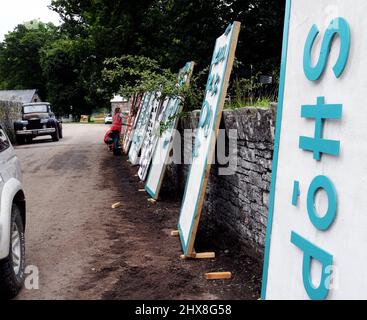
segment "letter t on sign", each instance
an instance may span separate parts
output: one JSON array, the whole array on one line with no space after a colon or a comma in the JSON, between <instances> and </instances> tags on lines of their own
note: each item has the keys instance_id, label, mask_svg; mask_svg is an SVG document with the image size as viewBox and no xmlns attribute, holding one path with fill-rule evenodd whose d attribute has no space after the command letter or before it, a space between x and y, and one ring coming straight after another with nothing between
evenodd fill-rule
<instances>
[{"instance_id":1,"label":"letter t on sign","mask_svg":"<svg viewBox=\"0 0 367 320\"><path fill-rule=\"evenodd\" d=\"M302 112L301 114L302 118L311 119L315 119L315 138L304 137L300 137L300 141L299 145L300 149L314 152L314 160L320 161L322 153L338 156L340 152L340 142L332 140L327 140L323 138L324 132L324 128L325 120L341 120L342 116L342 110L343 106L340 104L325 104L325 97L317 97L317 105L306 105L302 106Z\"/></svg>"}]
</instances>

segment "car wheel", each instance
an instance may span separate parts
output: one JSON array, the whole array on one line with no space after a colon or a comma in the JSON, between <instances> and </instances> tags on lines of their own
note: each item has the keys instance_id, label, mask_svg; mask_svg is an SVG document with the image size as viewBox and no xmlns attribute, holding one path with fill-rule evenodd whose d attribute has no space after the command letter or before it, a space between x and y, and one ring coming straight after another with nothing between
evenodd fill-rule
<instances>
[{"instance_id":1,"label":"car wheel","mask_svg":"<svg viewBox=\"0 0 367 320\"><path fill-rule=\"evenodd\" d=\"M56 126L56 131L52 136L52 140L55 142L59 141L60 138L59 134L59 130Z\"/></svg>"},{"instance_id":2,"label":"car wheel","mask_svg":"<svg viewBox=\"0 0 367 320\"><path fill-rule=\"evenodd\" d=\"M17 144L20 145L24 144L25 142L25 141L24 137L17 136L16 139Z\"/></svg>"},{"instance_id":3,"label":"car wheel","mask_svg":"<svg viewBox=\"0 0 367 320\"><path fill-rule=\"evenodd\" d=\"M8 257L0 261L0 299L11 299L17 296L24 284L25 276L25 232L19 208L14 204L12 208L11 231L10 252Z\"/></svg>"},{"instance_id":4,"label":"car wheel","mask_svg":"<svg viewBox=\"0 0 367 320\"><path fill-rule=\"evenodd\" d=\"M27 137L25 140L26 143L28 144L32 143L33 139L32 137Z\"/></svg>"}]
</instances>

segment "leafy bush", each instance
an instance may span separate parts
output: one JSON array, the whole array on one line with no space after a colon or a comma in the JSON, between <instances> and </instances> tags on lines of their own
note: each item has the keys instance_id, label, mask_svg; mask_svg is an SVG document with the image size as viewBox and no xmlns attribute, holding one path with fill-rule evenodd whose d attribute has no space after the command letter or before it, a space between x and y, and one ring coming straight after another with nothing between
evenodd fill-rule
<instances>
[{"instance_id":1,"label":"leafy bush","mask_svg":"<svg viewBox=\"0 0 367 320\"><path fill-rule=\"evenodd\" d=\"M161 92L161 96L162 100L169 96L177 96L180 94L180 90L177 86L177 75L166 69L162 69L159 65L157 61L143 56L138 56L124 55L123 57L106 59L104 63L105 67L102 72L103 79L106 84L111 87L117 92L123 96L129 98L145 92Z\"/></svg>"}]
</instances>

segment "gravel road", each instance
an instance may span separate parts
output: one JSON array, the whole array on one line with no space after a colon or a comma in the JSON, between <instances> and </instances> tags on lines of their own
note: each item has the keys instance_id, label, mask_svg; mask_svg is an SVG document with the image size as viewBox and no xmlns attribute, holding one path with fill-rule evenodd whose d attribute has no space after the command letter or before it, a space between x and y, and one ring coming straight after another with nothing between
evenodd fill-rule
<instances>
[{"instance_id":1,"label":"gravel road","mask_svg":"<svg viewBox=\"0 0 367 320\"><path fill-rule=\"evenodd\" d=\"M104 212L111 207L112 190L104 190L100 187L103 177L100 164L108 154L103 143L103 137L107 129L106 125L88 125L70 124L64 126L64 138L58 142L53 142L46 137L38 137L33 144L16 147L17 154L22 164L27 201L28 217L26 237L27 245L27 265L36 266L39 270L40 279L39 290L23 290L18 299L70 299L99 298L103 292L98 290L90 291L85 295L75 289L76 285L81 283L86 275L84 271L90 269L93 273L92 255L99 251L108 248L104 231L101 227ZM102 283L107 289L111 283Z\"/></svg>"},{"instance_id":2,"label":"gravel road","mask_svg":"<svg viewBox=\"0 0 367 320\"><path fill-rule=\"evenodd\" d=\"M102 141L108 126L98 125L64 124L64 139L59 142L53 142L49 139L39 138L32 144L17 147L16 151L22 163L27 202L27 265L39 268L39 290L22 290L18 299L30 300L93 299L152 300L183 299L258 300L260 291L261 279L261 264L242 250L214 247L215 238L226 238L225 234L211 236L203 232L198 235L204 241L197 241L197 249L204 251L216 250L217 259L198 261L184 261L179 258L182 252L179 239L170 236L171 231L176 228L180 209L180 201L171 199L173 195L163 196L159 203L151 204L146 192L137 192L145 186L136 178L137 169L130 166L125 157L113 157ZM208 282L204 277L205 272L230 271L234 274L232 280ZM120 201L122 206L114 210L110 205ZM180 199L180 194L174 198Z\"/></svg>"}]
</instances>

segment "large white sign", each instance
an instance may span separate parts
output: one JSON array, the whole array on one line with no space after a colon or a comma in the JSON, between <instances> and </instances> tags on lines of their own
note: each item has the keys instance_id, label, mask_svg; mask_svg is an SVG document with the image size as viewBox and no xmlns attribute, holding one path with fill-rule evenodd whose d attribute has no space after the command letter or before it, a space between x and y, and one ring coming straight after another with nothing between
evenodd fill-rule
<instances>
[{"instance_id":1,"label":"large white sign","mask_svg":"<svg viewBox=\"0 0 367 320\"><path fill-rule=\"evenodd\" d=\"M151 163L151 166L147 180L146 187L147 192L151 195L153 199L158 199L159 194L166 170L166 168L170 160L170 153L173 147L174 137L177 127L179 119L178 116L182 111L183 105L181 97L176 97L174 98L167 98L164 103L157 122L156 134L151 137L149 152L145 164L144 168L142 168L143 172L146 172ZM192 74L195 63L190 61L179 73L179 81L178 86L188 85ZM161 126L162 124L166 126L165 130L161 133Z\"/></svg>"},{"instance_id":2,"label":"large white sign","mask_svg":"<svg viewBox=\"0 0 367 320\"><path fill-rule=\"evenodd\" d=\"M134 132L132 141L129 153L129 160L133 165L137 165L139 162L139 154L141 150L147 130L148 125L152 110L155 98L155 93L147 93L144 97L143 102L139 116L136 125Z\"/></svg>"},{"instance_id":3,"label":"large white sign","mask_svg":"<svg viewBox=\"0 0 367 320\"><path fill-rule=\"evenodd\" d=\"M145 181L147 173L148 172L153 150L155 138L159 133L159 122L157 121L160 113L160 108L162 104L160 98L162 93L156 93L155 99L153 104L148 126L145 138L143 143L140 160L140 167L138 173L139 178L143 181Z\"/></svg>"},{"instance_id":4,"label":"large white sign","mask_svg":"<svg viewBox=\"0 0 367 320\"><path fill-rule=\"evenodd\" d=\"M161 110L158 111L160 112L156 112L154 122L152 118L152 121L150 125L152 130L148 130L148 133L142 149L142 153L140 161L140 167L138 173L139 178L143 181L145 181L150 168L151 161L153 156L157 141L160 135L160 120ZM160 109L164 109L167 105L169 100L167 98L162 104Z\"/></svg>"},{"instance_id":5,"label":"large white sign","mask_svg":"<svg viewBox=\"0 0 367 320\"><path fill-rule=\"evenodd\" d=\"M367 73L367 21L364 16L367 11L367 1L363 0L288 0L287 5L284 37L279 105L267 237L262 295L262 299L367 299L367 249L367 187L363 184L367 178L367 150L366 146L367 130L367 114L365 104Z\"/></svg>"},{"instance_id":6,"label":"large white sign","mask_svg":"<svg viewBox=\"0 0 367 320\"><path fill-rule=\"evenodd\" d=\"M240 27L240 23L236 22L229 26L226 31L221 37L217 39L206 89L205 100L203 104L200 118L199 125L195 139L195 144L193 154L193 161L188 178L179 223L179 228L181 240L185 256L189 257L194 255L194 245L195 239L204 199L209 174L214 155L216 142L223 109L228 87L229 80L233 65Z\"/></svg>"}]
</instances>

